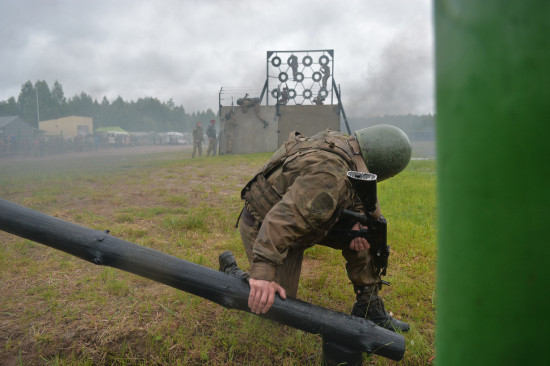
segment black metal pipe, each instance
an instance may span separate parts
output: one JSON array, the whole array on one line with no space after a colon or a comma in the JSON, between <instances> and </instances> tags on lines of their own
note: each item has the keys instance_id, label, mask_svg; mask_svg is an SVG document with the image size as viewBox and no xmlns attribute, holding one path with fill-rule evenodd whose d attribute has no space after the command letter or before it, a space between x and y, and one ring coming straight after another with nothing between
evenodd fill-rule
<instances>
[{"instance_id":1,"label":"black metal pipe","mask_svg":"<svg viewBox=\"0 0 550 366\"><path fill-rule=\"evenodd\" d=\"M113 267L156 281L207 299L227 308L250 312L247 304L249 291L248 283L242 279L204 267L164 253L119 239L106 233L77 225L4 200L0 198L0 230L55 248L95 264ZM282 299L277 297L272 307L264 317L307 332L321 335L324 339L356 350L375 354L395 360L401 360L405 351L405 342L403 336L380 327L369 321L334 311L292 298Z\"/></svg>"}]
</instances>

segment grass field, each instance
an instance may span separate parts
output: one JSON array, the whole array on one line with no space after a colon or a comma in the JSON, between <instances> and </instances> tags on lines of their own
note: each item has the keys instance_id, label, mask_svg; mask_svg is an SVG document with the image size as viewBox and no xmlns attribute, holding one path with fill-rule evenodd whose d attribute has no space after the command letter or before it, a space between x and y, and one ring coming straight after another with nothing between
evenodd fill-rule
<instances>
[{"instance_id":1,"label":"grass field","mask_svg":"<svg viewBox=\"0 0 550 366\"><path fill-rule=\"evenodd\" d=\"M0 231L0 365L272 365L320 364L321 338L247 313L226 309L203 299L119 270L94 265L64 253ZM232 250L245 270L248 266L235 223L241 207L240 189L265 162L270 154L220 156L191 159L189 150L175 150L161 153L111 155L35 161L31 160L4 162L0 165L0 197L59 218L98 230L110 230L111 235L182 258L217 270L217 257L223 250ZM400 176L379 184L378 192L383 212L389 223L389 239L392 250L387 279L392 284L381 292L388 309L398 318L410 323L412 328L406 336L407 351L401 365L428 365L434 354L436 229L435 216L435 164L433 160L414 160ZM346 275L342 256L333 249L316 246L306 251L298 298L348 314L355 299ZM364 355L366 365L386 365L395 363L381 357Z\"/></svg>"}]
</instances>

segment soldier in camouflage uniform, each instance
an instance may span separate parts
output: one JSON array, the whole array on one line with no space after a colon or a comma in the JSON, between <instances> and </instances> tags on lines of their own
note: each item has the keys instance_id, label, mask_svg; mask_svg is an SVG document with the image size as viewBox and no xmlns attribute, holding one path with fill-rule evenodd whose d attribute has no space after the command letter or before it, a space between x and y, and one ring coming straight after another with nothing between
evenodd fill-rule
<instances>
[{"instance_id":1,"label":"soldier in camouflage uniform","mask_svg":"<svg viewBox=\"0 0 550 366\"><path fill-rule=\"evenodd\" d=\"M259 98L252 98L248 97L248 93L247 92L243 98L238 98L236 103L240 106L242 113L246 113L250 107L253 107L261 102Z\"/></svg>"},{"instance_id":2,"label":"soldier in camouflage uniform","mask_svg":"<svg viewBox=\"0 0 550 366\"><path fill-rule=\"evenodd\" d=\"M226 151L227 155L232 153L232 149L234 137L234 134L236 126L236 120L234 112L233 113L232 111L225 114L225 125L224 134L226 138Z\"/></svg>"},{"instance_id":3,"label":"soldier in camouflage uniform","mask_svg":"<svg viewBox=\"0 0 550 366\"><path fill-rule=\"evenodd\" d=\"M209 140L209 143L207 151L207 156L208 156L212 153L213 156L216 155L215 147L216 145L216 135L215 120L210 120L211 124L209 125L207 129L206 134Z\"/></svg>"},{"instance_id":4,"label":"soldier in camouflage uniform","mask_svg":"<svg viewBox=\"0 0 550 366\"><path fill-rule=\"evenodd\" d=\"M327 85L327 82L330 76L330 67L327 65L325 65L321 67L320 71L323 75L322 80L322 89L326 89Z\"/></svg>"},{"instance_id":5,"label":"soldier in camouflage uniform","mask_svg":"<svg viewBox=\"0 0 550 366\"><path fill-rule=\"evenodd\" d=\"M194 158L197 151L198 151L199 156L202 156L202 143L204 139L203 135L203 131L201 122L197 122L195 129L193 131L193 147L192 158Z\"/></svg>"},{"instance_id":6,"label":"soldier in camouflage uniform","mask_svg":"<svg viewBox=\"0 0 550 366\"><path fill-rule=\"evenodd\" d=\"M411 146L407 136L397 128L385 124L358 131L352 136L339 132L327 130L309 138L294 131L253 179L243 189L241 195L246 202L239 221L239 229L247 256L251 264L249 274L250 291L248 304L253 312L258 314L267 312L273 303L276 292L283 298L296 297L304 250L317 243L339 249L346 260L347 274L353 285L357 300L352 311L353 315L364 317L390 330L409 330L408 324L393 318L385 311L383 301L377 296L382 280L374 267L367 240L363 238L346 239L331 234L331 229L338 225L355 230L362 228L357 222L346 222L340 217L343 208L362 213L362 205L347 176L349 170L376 173L379 181L391 177L404 169L410 160ZM220 270L233 274L242 273L238 268L230 252L220 254ZM374 217L380 216L380 207L370 214Z\"/></svg>"},{"instance_id":7,"label":"soldier in camouflage uniform","mask_svg":"<svg viewBox=\"0 0 550 366\"><path fill-rule=\"evenodd\" d=\"M237 99L237 103L240 107L240 108L243 113L247 113L248 109L251 107L253 107L256 117L264 124L264 128L267 127L268 123L261 115L260 110L260 98L257 97L253 98L248 97L248 93L246 93L244 97L245 98L239 98Z\"/></svg>"}]
</instances>

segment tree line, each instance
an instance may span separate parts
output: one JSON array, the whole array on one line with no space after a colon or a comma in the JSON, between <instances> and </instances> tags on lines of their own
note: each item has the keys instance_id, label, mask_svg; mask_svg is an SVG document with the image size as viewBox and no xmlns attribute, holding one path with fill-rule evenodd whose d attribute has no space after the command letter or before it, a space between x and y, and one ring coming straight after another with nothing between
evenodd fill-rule
<instances>
[{"instance_id":1,"label":"tree line","mask_svg":"<svg viewBox=\"0 0 550 366\"><path fill-rule=\"evenodd\" d=\"M207 122L216 118L216 114L210 109L189 114L185 110L183 106L176 106L171 98L166 103L152 97L141 98L136 101L126 101L120 96L111 102L105 97L99 102L84 92L69 98L65 97L62 85L56 80L50 89L46 81L40 80L33 85L29 80L23 84L18 98L12 97L0 102L0 116L20 116L32 126L38 128L38 119L42 121L74 115L90 117L94 118L94 128L113 126L117 126L131 132L167 132L171 131L190 132L198 121ZM412 140L434 140L435 115L409 115L392 115L358 118L350 118L349 123L352 131L367 127L376 124L386 123L398 126L406 132Z\"/></svg>"},{"instance_id":2,"label":"tree line","mask_svg":"<svg viewBox=\"0 0 550 366\"><path fill-rule=\"evenodd\" d=\"M39 80L33 85L29 80L22 85L18 98L11 97L6 100L0 101L0 116L21 116L29 125L38 128L38 120L42 121L74 115L94 118L94 128L113 126L117 126L129 131L138 132L154 131L161 132L177 131L182 132L192 131L197 121L206 122L216 118L216 114L210 109L189 114L185 110L183 106L176 106L171 98L166 103L152 97L140 98L136 101L126 101L120 96L111 102L105 97L99 102L85 92L66 98L61 84L56 80L50 89L47 81Z\"/></svg>"},{"instance_id":3,"label":"tree line","mask_svg":"<svg viewBox=\"0 0 550 366\"><path fill-rule=\"evenodd\" d=\"M350 118L349 123L352 131L379 124L388 124L396 126L402 129L412 141L431 141L435 140L435 116L431 114L423 115L418 115L409 114L405 115L393 115L375 116L360 118Z\"/></svg>"}]
</instances>

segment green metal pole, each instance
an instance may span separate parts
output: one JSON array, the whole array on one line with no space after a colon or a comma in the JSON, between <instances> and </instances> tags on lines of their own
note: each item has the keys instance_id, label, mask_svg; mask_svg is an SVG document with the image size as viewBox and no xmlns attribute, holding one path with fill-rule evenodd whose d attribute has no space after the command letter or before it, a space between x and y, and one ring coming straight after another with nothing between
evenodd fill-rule
<instances>
[{"instance_id":1,"label":"green metal pole","mask_svg":"<svg viewBox=\"0 0 550 366\"><path fill-rule=\"evenodd\" d=\"M439 234L437 296L436 365L540 365L549 363L550 295L550 128L550 0L497 1L435 0L438 175L438 230Z\"/></svg>"}]
</instances>

